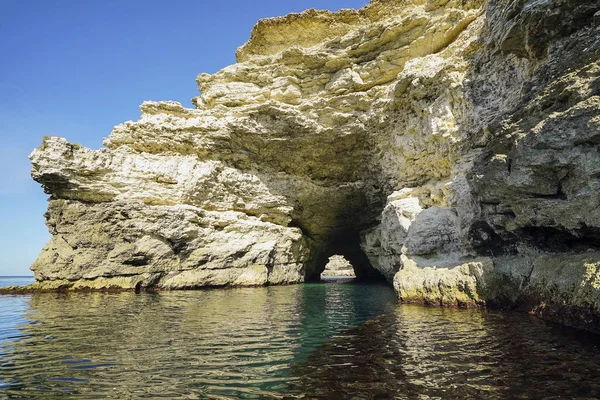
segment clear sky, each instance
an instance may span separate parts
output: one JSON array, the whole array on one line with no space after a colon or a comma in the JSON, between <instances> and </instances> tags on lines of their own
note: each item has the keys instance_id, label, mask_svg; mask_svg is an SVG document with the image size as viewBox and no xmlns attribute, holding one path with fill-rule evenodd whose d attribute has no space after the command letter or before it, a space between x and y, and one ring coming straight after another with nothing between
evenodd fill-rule
<instances>
[{"instance_id":1,"label":"clear sky","mask_svg":"<svg viewBox=\"0 0 600 400\"><path fill-rule=\"evenodd\" d=\"M31 275L29 267L49 237L43 218L47 199L40 186L30 178L29 153L40 144L43 135L56 135L92 148L100 148L102 138L109 135L113 126L125 121L139 119L139 105L145 100L175 100L191 107L190 99L198 94L194 77L201 72L213 73L235 61L235 49L246 41L255 22L260 18L281 15L310 8L337 10L341 8L360 8L369 0L230 0L226 1L186 0L163 1L147 0L0 0L0 158L0 275Z\"/></svg>"}]
</instances>

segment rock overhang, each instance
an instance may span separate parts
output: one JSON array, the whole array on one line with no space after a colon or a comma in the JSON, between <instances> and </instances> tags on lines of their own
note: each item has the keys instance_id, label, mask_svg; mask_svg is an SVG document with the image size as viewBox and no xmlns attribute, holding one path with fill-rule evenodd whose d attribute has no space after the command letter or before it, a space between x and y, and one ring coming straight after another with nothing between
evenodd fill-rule
<instances>
[{"instance_id":1,"label":"rock overhang","mask_svg":"<svg viewBox=\"0 0 600 400\"><path fill-rule=\"evenodd\" d=\"M141 107L141 120L118 125L104 142L108 150L93 151L76 148L61 139L51 139L32 155L35 176L56 199L63 199L95 206L105 202L140 202L149 207L170 207L184 205L215 213L235 212L261 223L280 225L283 229L303 231L303 246L312 249L312 256L302 262L307 266L306 277L325 265L320 260L341 249L351 257L369 263L359 246L361 232L376 224L389 191L395 187L421 183L448 175L450 170L447 158L457 140L452 135L458 130L446 124L443 135L420 138L418 134L404 142L401 138L407 128L415 133L424 126L413 121L399 121L390 115L407 105L399 103L401 96L412 95L418 100L438 90L420 77L427 75L431 81L449 63L438 60L436 69L428 75L421 73L419 67L405 68L406 62L454 46L461 54L471 41L464 32L482 13L481 2L456 3L416 2L411 10L400 7L398 2L375 2L360 10L343 10L337 13L314 11L259 22L247 44L238 50L239 63L212 75L201 74L196 78L202 95L194 99L197 109L187 109L174 102L146 102ZM307 35L295 39L284 32L299 30ZM402 93L398 93L395 78L402 71ZM408 161L429 166L423 169L409 168ZM404 159L390 168L384 163L393 159ZM417 117L418 110L409 105L409 112ZM54 158L60 159L58 169L51 165ZM50 173L53 168L62 171L58 175Z\"/></svg>"}]
</instances>

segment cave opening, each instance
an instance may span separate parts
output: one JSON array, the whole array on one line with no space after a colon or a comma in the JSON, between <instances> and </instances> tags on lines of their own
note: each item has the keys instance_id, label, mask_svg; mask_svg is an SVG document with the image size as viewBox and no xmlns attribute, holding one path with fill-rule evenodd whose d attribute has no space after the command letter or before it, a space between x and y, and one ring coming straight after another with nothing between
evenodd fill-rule
<instances>
[{"instance_id":1,"label":"cave opening","mask_svg":"<svg viewBox=\"0 0 600 400\"><path fill-rule=\"evenodd\" d=\"M358 231L343 231L332 235L319 246L314 246L316 255L313 261L314 267L311 274L307 277L307 281L314 282L321 281L323 275L328 265L344 263L354 271L355 280L363 282L373 282L385 280L384 276L372 266L367 256L362 249L360 245L360 236Z\"/></svg>"},{"instance_id":2,"label":"cave opening","mask_svg":"<svg viewBox=\"0 0 600 400\"><path fill-rule=\"evenodd\" d=\"M339 260L343 257L343 262L351 266L357 281L382 281L386 278L376 269L372 265L368 257L361 247L361 241L362 233L378 224L380 216L388 198L382 194L388 192L373 184L367 184L362 180L356 183L349 183L321 182L322 186L312 184L307 187L301 185L297 190L299 196L292 213L292 221L290 225L300 229L310 249L310 257L305 263L305 282L321 282L321 275L334 255Z\"/></svg>"}]
</instances>

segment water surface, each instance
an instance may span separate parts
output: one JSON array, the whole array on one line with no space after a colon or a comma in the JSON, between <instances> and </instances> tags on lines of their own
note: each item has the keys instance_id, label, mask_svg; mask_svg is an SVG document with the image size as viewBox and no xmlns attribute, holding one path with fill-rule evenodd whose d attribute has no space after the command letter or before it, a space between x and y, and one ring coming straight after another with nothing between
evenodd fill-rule
<instances>
[{"instance_id":1,"label":"water surface","mask_svg":"<svg viewBox=\"0 0 600 400\"><path fill-rule=\"evenodd\" d=\"M561 397L588 398L600 395L600 352L597 337L547 324L523 314L428 308L396 304L394 292L385 284L349 284L346 280L327 283L277 287L135 294L131 293L43 294L23 296L0 296L0 398L14 399L95 398L341 398L556 398Z\"/></svg>"},{"instance_id":2,"label":"water surface","mask_svg":"<svg viewBox=\"0 0 600 400\"><path fill-rule=\"evenodd\" d=\"M35 279L31 276L0 276L0 287L13 286L25 286L35 282Z\"/></svg>"}]
</instances>

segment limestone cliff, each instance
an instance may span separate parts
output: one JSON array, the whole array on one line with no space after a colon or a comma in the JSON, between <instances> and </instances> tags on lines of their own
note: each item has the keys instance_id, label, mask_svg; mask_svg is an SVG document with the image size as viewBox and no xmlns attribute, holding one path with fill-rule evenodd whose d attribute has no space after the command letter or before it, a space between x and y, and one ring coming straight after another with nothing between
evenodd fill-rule
<instances>
[{"instance_id":1,"label":"limestone cliff","mask_svg":"<svg viewBox=\"0 0 600 400\"><path fill-rule=\"evenodd\" d=\"M361 10L312 11L259 21L248 42L237 50L237 63L213 75L201 74L196 78L202 96L194 98L195 110L173 102L143 103L141 120L116 126L100 151L85 149L59 138L47 138L32 154L33 176L51 196L46 220L53 237L32 267L40 288L186 288L210 286L295 283L320 274L331 254L345 255L360 277L375 273L373 267L394 284L401 300L447 305L479 306L492 303L520 307L543 317L594 330L600 329L600 5L597 1L553 0L549 1L375 0Z\"/></svg>"}]
</instances>

